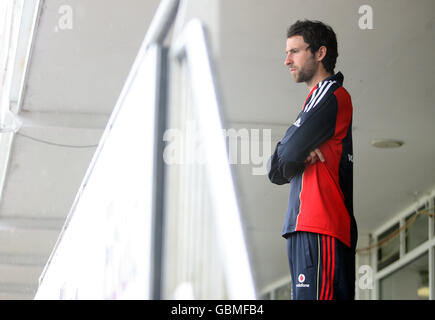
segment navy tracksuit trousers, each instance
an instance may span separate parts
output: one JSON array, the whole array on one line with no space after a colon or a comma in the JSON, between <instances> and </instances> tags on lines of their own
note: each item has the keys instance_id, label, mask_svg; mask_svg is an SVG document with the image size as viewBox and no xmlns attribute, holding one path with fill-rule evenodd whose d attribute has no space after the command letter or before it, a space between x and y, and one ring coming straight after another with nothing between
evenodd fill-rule
<instances>
[{"instance_id":1,"label":"navy tracksuit trousers","mask_svg":"<svg viewBox=\"0 0 435 320\"><path fill-rule=\"evenodd\" d=\"M355 250L348 247L334 237L326 235L308 232L299 231L289 234L287 240L287 248L290 270L292 281L292 296L293 300L353 300L355 293Z\"/></svg>"}]
</instances>

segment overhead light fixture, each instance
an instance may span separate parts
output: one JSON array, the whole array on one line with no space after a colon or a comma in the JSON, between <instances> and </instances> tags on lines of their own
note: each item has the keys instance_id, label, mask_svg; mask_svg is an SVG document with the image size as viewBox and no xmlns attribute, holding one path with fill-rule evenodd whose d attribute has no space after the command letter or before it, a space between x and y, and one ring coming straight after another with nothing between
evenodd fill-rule
<instances>
[{"instance_id":1,"label":"overhead light fixture","mask_svg":"<svg viewBox=\"0 0 435 320\"><path fill-rule=\"evenodd\" d=\"M401 147L404 143L403 141L392 139L379 139L381 140L376 140L372 141L372 146L376 147L377 148L397 148Z\"/></svg>"}]
</instances>

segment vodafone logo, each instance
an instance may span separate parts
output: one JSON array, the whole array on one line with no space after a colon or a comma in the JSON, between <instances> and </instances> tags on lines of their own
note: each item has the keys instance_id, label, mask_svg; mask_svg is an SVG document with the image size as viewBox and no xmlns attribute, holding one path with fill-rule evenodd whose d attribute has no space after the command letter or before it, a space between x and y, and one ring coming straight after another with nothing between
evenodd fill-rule
<instances>
[{"instance_id":1,"label":"vodafone logo","mask_svg":"<svg viewBox=\"0 0 435 320\"><path fill-rule=\"evenodd\" d=\"M306 279L305 275L301 273L302 274L299 274L297 279L299 283L296 284L296 287L308 287L311 285L304 283Z\"/></svg>"}]
</instances>

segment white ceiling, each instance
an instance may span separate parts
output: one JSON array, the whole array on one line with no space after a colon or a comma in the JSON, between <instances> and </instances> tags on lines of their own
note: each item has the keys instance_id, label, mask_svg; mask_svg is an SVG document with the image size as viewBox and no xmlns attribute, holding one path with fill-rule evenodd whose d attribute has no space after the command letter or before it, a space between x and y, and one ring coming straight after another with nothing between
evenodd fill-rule
<instances>
[{"instance_id":1,"label":"white ceiling","mask_svg":"<svg viewBox=\"0 0 435 320\"><path fill-rule=\"evenodd\" d=\"M228 127L241 128L272 128L274 146L297 115L308 93L305 84L295 84L283 64L286 28L299 18L318 19L331 25L338 35L339 56L336 70L344 73L344 85L352 96L354 107L354 195L355 213L361 233L368 233L414 201L416 191L420 196L435 186L434 98L433 78L435 67L431 62L435 46L435 2L428 0L413 1L397 0L370 1L374 15L374 30L360 30L358 26L360 1L219 0L219 22L213 24L212 40L217 48L217 65ZM76 0L72 1L46 0L43 5L30 64L21 116L25 119L21 133L58 143L74 145L93 145L97 143L139 48L158 1ZM30 297L43 264L57 237L61 225L68 212L95 148L66 148L38 143L21 136L16 136L0 210L2 225L0 229L0 269L9 267L6 279L0 278L0 297ZM247 239L258 289L289 275L284 241L280 235L287 203L288 187L272 185L265 176L253 176L249 165L234 165L240 203L246 223ZM75 20L72 30L55 30L59 17L58 8L63 4L72 5ZM382 150L371 147L370 141L381 138L397 138L406 142L400 150Z\"/></svg>"},{"instance_id":2,"label":"white ceiling","mask_svg":"<svg viewBox=\"0 0 435 320\"><path fill-rule=\"evenodd\" d=\"M44 2L44 6L38 28L35 48L32 58L32 69L28 76L26 95L24 102L24 110L43 112L66 112L92 114L109 114L112 110L138 50L151 19L158 4L158 0L150 1L129 0L121 2L114 0L95 0L89 1L77 0L71 1L49 0ZM70 5L73 13L73 24L71 29L58 29L58 22L62 15L58 13L59 7L66 4Z\"/></svg>"}]
</instances>

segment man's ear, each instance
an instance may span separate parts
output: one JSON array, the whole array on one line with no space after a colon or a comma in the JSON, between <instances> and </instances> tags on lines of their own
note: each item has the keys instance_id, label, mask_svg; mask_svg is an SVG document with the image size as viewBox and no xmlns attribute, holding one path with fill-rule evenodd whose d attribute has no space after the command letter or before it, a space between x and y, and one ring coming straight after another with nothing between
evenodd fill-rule
<instances>
[{"instance_id":1,"label":"man's ear","mask_svg":"<svg viewBox=\"0 0 435 320\"><path fill-rule=\"evenodd\" d=\"M322 46L317 50L316 55L317 57L317 61L321 61L325 58L327 51L327 50L326 46Z\"/></svg>"}]
</instances>

